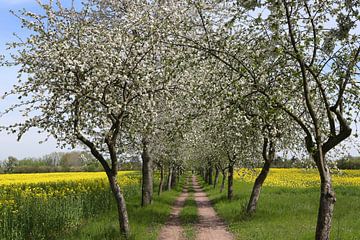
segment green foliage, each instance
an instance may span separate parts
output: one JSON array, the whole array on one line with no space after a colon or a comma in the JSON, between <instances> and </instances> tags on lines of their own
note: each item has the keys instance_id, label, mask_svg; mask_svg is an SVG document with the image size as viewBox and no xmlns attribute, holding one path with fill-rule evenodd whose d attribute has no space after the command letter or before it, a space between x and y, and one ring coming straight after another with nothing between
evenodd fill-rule
<instances>
[{"instance_id":1,"label":"green foliage","mask_svg":"<svg viewBox=\"0 0 360 240\"><path fill-rule=\"evenodd\" d=\"M21 166L29 166L38 167L50 165L45 161L40 161L34 158L25 158L21 160L19 160L17 165L18 167Z\"/></svg>"}]
</instances>

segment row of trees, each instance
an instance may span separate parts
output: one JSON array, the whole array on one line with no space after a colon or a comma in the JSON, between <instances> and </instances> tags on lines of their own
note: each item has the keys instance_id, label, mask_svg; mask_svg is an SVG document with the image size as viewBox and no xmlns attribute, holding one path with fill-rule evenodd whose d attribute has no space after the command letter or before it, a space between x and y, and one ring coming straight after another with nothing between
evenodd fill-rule
<instances>
[{"instance_id":1,"label":"row of trees","mask_svg":"<svg viewBox=\"0 0 360 240\"><path fill-rule=\"evenodd\" d=\"M6 160L0 161L0 173L28 173L51 172L83 171L104 171L99 163L89 152L83 151L73 151L69 152L54 152L43 156L38 158L29 157L21 159L18 159L10 155ZM138 156L124 156L123 161L119 166L124 170L141 170L141 162Z\"/></svg>"},{"instance_id":2,"label":"row of trees","mask_svg":"<svg viewBox=\"0 0 360 240\"><path fill-rule=\"evenodd\" d=\"M89 166L94 162L92 156L85 152L72 151L67 153L63 152L54 152L43 156L38 158L30 158L18 159L12 156L10 156L0 164L0 165L5 173L11 173L34 172L40 172L63 171L70 170L71 168L75 170L80 170L84 167Z\"/></svg>"},{"instance_id":3,"label":"row of trees","mask_svg":"<svg viewBox=\"0 0 360 240\"><path fill-rule=\"evenodd\" d=\"M88 0L80 7L63 8L60 1L39 4L44 11L38 14L22 11L17 15L23 26L33 32L27 38L11 44L19 52L4 64L21 67L19 83L5 96L16 95L19 101L4 112L19 111L25 116L25 121L7 126L3 130L18 133L19 138L33 126L56 138L60 145L85 145L102 166L106 173L117 204L121 232L128 238L130 230L125 200L117 181L118 165L125 153L140 153L142 158L142 205L146 206L152 202L154 164L158 166L162 175L160 187L164 185L164 170L168 169L168 179L175 180L181 169L191 167L201 169L204 176L211 176L214 167L217 183L220 173L228 175L228 199L233 198L232 182L234 167L252 167L256 164L263 163L262 171L256 180L248 207L248 212L254 212L260 191L277 153L289 152L293 154L312 157L320 176L320 199L315 239L329 239L333 209L336 199L331 180L328 155L352 134L351 125L358 117L360 90L358 76L360 46L357 34L360 1L303 1L282 0L260 1L122 1Z\"/></svg>"}]
</instances>

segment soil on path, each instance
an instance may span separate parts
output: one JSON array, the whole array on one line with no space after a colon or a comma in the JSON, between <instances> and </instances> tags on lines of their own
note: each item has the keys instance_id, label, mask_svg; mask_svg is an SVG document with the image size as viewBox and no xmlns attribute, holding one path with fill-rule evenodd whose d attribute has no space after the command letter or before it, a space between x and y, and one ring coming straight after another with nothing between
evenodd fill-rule
<instances>
[{"instance_id":1,"label":"soil on path","mask_svg":"<svg viewBox=\"0 0 360 240\"><path fill-rule=\"evenodd\" d=\"M195 177L193 175L192 180L194 192L194 198L197 204L198 210L199 222L197 228L196 240L233 240L235 239L233 235L227 231L227 226L217 215L215 211L211 205L211 203L205 192L201 188L197 182Z\"/></svg>"},{"instance_id":2,"label":"soil on path","mask_svg":"<svg viewBox=\"0 0 360 240\"><path fill-rule=\"evenodd\" d=\"M165 225L162 228L159 234L158 240L186 240L183 236L183 229L182 229L180 220L179 215L181 211L188 196L187 187L188 186L185 186L181 194L176 200L172 208L172 210L169 218Z\"/></svg>"}]
</instances>

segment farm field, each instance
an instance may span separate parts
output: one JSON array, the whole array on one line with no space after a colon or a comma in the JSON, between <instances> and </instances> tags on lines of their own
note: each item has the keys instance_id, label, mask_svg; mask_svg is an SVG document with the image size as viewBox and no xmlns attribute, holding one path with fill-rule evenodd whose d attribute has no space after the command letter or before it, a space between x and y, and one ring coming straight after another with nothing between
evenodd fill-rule
<instances>
[{"instance_id":1,"label":"farm field","mask_svg":"<svg viewBox=\"0 0 360 240\"><path fill-rule=\"evenodd\" d=\"M105 172L62 172L58 173L39 173L17 174L0 174L0 185L21 185L26 184L24 185L47 183L53 183L74 182L78 182L92 180L107 180ZM139 174L135 171L122 171L118 173L120 178L126 176L127 177L121 179L121 183L124 185L130 185L136 183L138 183L139 179Z\"/></svg>"},{"instance_id":2,"label":"farm field","mask_svg":"<svg viewBox=\"0 0 360 240\"><path fill-rule=\"evenodd\" d=\"M119 239L118 219L114 202L104 173L48 173L44 174L7 174L0 175L0 240L41 239L93 240L98 239ZM256 214L250 216L245 214L243 210L246 206L251 190L253 182L260 169L250 170L241 169L235 172L234 191L234 200L230 202L226 199L226 189L223 193L219 192L219 185L215 188L204 184L204 188L219 216L225 220L230 230L238 240L249 239L313 239L314 230L316 221L319 195L318 190L318 178L315 170L292 169L272 169L263 187ZM153 240L157 239L160 229L169 217L171 206L183 185L183 179L174 191L164 192L160 197L154 196L154 203L146 208L140 208L140 173L133 171L119 172L119 182L124 192L126 198L132 232L131 239L139 239ZM359 239L360 235L358 212L360 211L360 170L344 170L332 175L337 196L331 236L331 239ZM196 206L190 196L186 202L184 208L181 212L180 217L185 236L189 239L196 239L196 229L191 225L196 224ZM188 211L191 216L189 222L184 217ZM189 193L193 192L190 186Z\"/></svg>"},{"instance_id":3,"label":"farm field","mask_svg":"<svg viewBox=\"0 0 360 240\"><path fill-rule=\"evenodd\" d=\"M4 240L33 239L64 239L67 235L71 240L71 234L82 225L85 225L86 221L95 217L100 219L114 216L115 222L113 227L110 223L110 231L118 231L117 225L116 212L109 209L116 209L112 195L104 172L90 173L80 172L82 173L56 173L34 174L0 174L0 239ZM126 171L124 172L119 172L119 183L122 188L126 198L129 200L129 208L132 209L131 205L135 203L138 207L140 199L140 172ZM168 205L170 206L174 193L167 193L163 199L170 201ZM165 213L163 218L167 217L168 213L166 207L161 210ZM104 224L100 230L95 227L97 234L105 229ZM118 232L115 236L120 236Z\"/></svg>"},{"instance_id":4,"label":"farm field","mask_svg":"<svg viewBox=\"0 0 360 240\"><path fill-rule=\"evenodd\" d=\"M229 225L230 230L235 234L236 238L241 240L266 239L314 239L314 234L317 215L319 192L318 186L319 182L316 170L290 169L271 169L269 175L264 184L258 205L256 214L250 216L246 215L244 210L251 193L253 181L256 177L256 173L260 170L251 171L247 170L245 175L245 170L241 169L234 175L235 179L234 184L234 200L230 202L226 199L226 189L223 193L219 193L219 189L206 185L205 189L211 200L215 209L218 213ZM360 239L360 218L357 216L360 211L360 170L344 170L333 174L333 178L337 199L335 206L331 235L331 239L337 240L344 239Z\"/></svg>"}]
</instances>

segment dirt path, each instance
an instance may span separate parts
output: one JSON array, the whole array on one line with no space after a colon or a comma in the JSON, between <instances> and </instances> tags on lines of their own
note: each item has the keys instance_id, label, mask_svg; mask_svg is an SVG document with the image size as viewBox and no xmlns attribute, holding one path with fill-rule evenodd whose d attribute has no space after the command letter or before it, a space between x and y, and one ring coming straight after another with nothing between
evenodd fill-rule
<instances>
[{"instance_id":1,"label":"dirt path","mask_svg":"<svg viewBox=\"0 0 360 240\"><path fill-rule=\"evenodd\" d=\"M235 239L233 235L227 231L227 227L225 223L217 216L215 211L211 205L210 201L206 195L206 194L201 188L197 182L195 176L192 177L193 188L195 192L194 197L198 207L199 222L197 231L196 240L233 240Z\"/></svg>"},{"instance_id":2,"label":"dirt path","mask_svg":"<svg viewBox=\"0 0 360 240\"><path fill-rule=\"evenodd\" d=\"M180 222L179 215L181 211L188 196L187 188L187 184L186 183L182 193L181 194L176 200L173 207L169 218L165 225L162 228L159 234L158 240L186 240L183 236L183 230Z\"/></svg>"}]
</instances>

